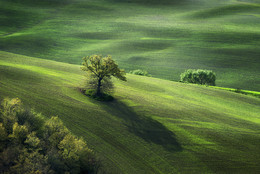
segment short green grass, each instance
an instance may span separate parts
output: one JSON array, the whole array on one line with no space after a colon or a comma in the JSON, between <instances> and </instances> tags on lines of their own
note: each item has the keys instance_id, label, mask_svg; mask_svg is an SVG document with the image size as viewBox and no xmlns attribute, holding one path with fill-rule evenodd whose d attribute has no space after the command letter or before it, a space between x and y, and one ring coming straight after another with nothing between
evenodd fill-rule
<instances>
[{"instance_id":1,"label":"short green grass","mask_svg":"<svg viewBox=\"0 0 260 174\"><path fill-rule=\"evenodd\" d=\"M126 71L141 69L148 71L154 77L178 81L179 75L187 69L209 69L215 71L217 75L217 85L227 87L260 91L259 71L260 39L260 3L255 0L200 0L194 1L188 0L176 1L165 0L161 1L133 0L98 0L94 1L72 0L50 0L40 1L26 0L22 2L17 0L0 0L0 49L6 51L30 56L76 64L80 65L82 57L94 54L111 54Z\"/></svg>"},{"instance_id":2,"label":"short green grass","mask_svg":"<svg viewBox=\"0 0 260 174\"><path fill-rule=\"evenodd\" d=\"M114 79L115 91L113 102L101 102L88 98L79 91L78 87L82 87L85 76L79 65L75 65L18 55L6 52L0 51L0 99L7 97L20 97L25 105L32 106L37 111L49 116L58 115L72 132L85 138L90 148L94 149L103 164L103 169L109 173L190 173L260 173L260 151L259 147L260 141L260 99L256 97L238 94L229 91L190 84L186 84L150 77L139 76L127 74L127 82L122 82Z\"/></svg>"}]
</instances>

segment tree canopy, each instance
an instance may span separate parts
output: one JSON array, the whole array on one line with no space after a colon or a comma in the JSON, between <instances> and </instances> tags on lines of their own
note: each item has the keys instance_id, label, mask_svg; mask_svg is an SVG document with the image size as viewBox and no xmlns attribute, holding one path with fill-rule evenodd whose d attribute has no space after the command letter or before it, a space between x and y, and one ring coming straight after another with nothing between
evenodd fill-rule
<instances>
[{"instance_id":1,"label":"tree canopy","mask_svg":"<svg viewBox=\"0 0 260 174\"><path fill-rule=\"evenodd\" d=\"M209 70L204 70L200 69L194 70L196 69L189 69L180 75L181 79L182 82L195 83L195 84L208 85L215 86L216 75L213 71Z\"/></svg>"},{"instance_id":2,"label":"tree canopy","mask_svg":"<svg viewBox=\"0 0 260 174\"><path fill-rule=\"evenodd\" d=\"M85 71L91 75L90 77L91 79L89 80L95 83L92 83L95 89L95 95L98 96L102 96L103 93L102 88L104 82L108 82L111 77L112 76L124 81L126 81L125 72L124 70L120 69L116 63L112 58L112 56L108 56L104 57L101 55L91 55L93 56L88 56L83 58L83 61L81 69L84 71Z\"/></svg>"}]
</instances>

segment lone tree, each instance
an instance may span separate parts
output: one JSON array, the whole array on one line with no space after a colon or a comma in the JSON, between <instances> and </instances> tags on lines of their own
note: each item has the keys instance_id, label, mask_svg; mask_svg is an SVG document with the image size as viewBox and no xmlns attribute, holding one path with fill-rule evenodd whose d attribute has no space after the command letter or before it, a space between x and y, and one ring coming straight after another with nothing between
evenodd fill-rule
<instances>
[{"instance_id":1,"label":"lone tree","mask_svg":"<svg viewBox=\"0 0 260 174\"><path fill-rule=\"evenodd\" d=\"M90 78L88 82L91 87L94 91L93 95L97 97L102 97L104 93L105 88L112 88L111 76L113 76L121 80L126 81L125 72L125 71L121 69L120 70L118 66L112 58L113 57L109 56L104 57L100 55L91 55L93 56L88 56L83 58L83 61L81 69L87 72L90 76Z\"/></svg>"}]
</instances>

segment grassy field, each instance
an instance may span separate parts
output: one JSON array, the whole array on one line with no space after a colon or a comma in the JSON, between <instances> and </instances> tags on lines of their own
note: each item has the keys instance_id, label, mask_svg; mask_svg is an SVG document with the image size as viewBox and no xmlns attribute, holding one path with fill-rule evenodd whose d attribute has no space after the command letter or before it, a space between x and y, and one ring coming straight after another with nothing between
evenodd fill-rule
<instances>
[{"instance_id":1,"label":"grassy field","mask_svg":"<svg viewBox=\"0 0 260 174\"><path fill-rule=\"evenodd\" d=\"M20 97L25 105L34 107L36 111L48 116L57 115L63 120L65 124L73 133L86 139L90 148L94 149L104 165L103 169L109 173L190 173L260 173L260 151L259 147L260 141L260 98L202 86L175 82L149 77L145 77L127 74L128 82L115 81L115 101L107 103L95 101L81 94L77 87L82 86L85 78L78 65L74 65L13 54L6 52L0 51L0 99L7 97Z\"/></svg>"},{"instance_id":2,"label":"grassy field","mask_svg":"<svg viewBox=\"0 0 260 174\"><path fill-rule=\"evenodd\" d=\"M178 81L179 75L187 69L209 69L216 72L218 86L260 91L260 63L259 59L260 51L260 3L256 0L200 0L196 1L188 0L179 1L175 0L150 1L146 0L102 0L96 1L90 0L86 1L82 0L48 0L42 1L24 0L23 2L16 0L0 0L0 50L36 57L70 63L79 65L83 56L95 54L110 54L116 59L120 66L128 71L136 69L142 69L147 71L154 77Z\"/></svg>"}]
</instances>

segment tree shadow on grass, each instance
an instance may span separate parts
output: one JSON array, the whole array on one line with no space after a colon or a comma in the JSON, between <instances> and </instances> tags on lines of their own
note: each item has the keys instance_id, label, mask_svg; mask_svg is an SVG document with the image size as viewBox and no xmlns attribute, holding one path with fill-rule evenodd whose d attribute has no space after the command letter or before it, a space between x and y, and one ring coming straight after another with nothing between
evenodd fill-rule
<instances>
[{"instance_id":1,"label":"tree shadow on grass","mask_svg":"<svg viewBox=\"0 0 260 174\"><path fill-rule=\"evenodd\" d=\"M132 109L123 103L116 100L112 102L104 103L103 105L105 110L113 115L114 115L125 120L125 124L128 128L130 132L150 143L154 143L155 144L160 145L168 151L174 152L175 151L181 151L182 149L181 145L180 145L175 137L175 134L166 128L164 125L157 121L151 118L144 116L139 115Z\"/></svg>"}]
</instances>

